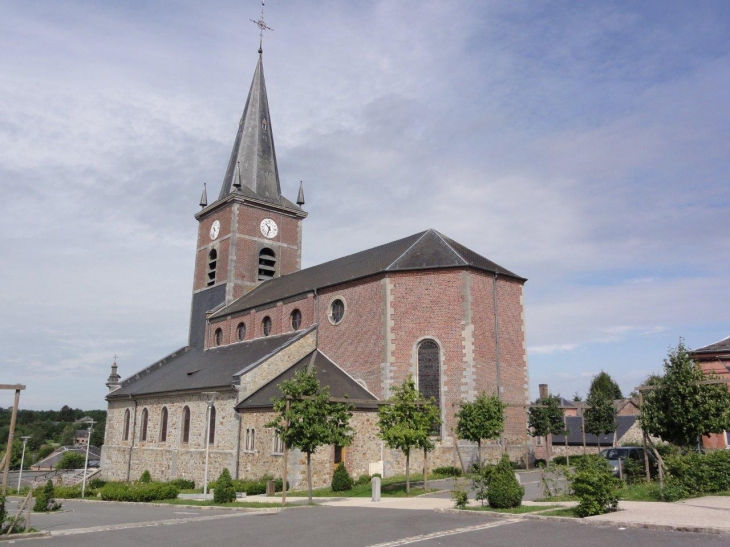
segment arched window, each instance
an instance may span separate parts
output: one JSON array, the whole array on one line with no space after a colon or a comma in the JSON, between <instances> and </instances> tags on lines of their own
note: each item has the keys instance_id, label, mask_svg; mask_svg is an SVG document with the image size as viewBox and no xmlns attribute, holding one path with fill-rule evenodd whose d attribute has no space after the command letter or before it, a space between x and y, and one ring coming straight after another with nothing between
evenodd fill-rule
<instances>
[{"instance_id":1,"label":"arched window","mask_svg":"<svg viewBox=\"0 0 730 547\"><path fill-rule=\"evenodd\" d=\"M129 439L130 419L130 410L126 408L124 416L123 436L123 440L126 441Z\"/></svg>"},{"instance_id":2,"label":"arched window","mask_svg":"<svg viewBox=\"0 0 730 547\"><path fill-rule=\"evenodd\" d=\"M140 438L141 441L147 441L148 416L148 411L145 407L142 412Z\"/></svg>"},{"instance_id":3,"label":"arched window","mask_svg":"<svg viewBox=\"0 0 730 547\"><path fill-rule=\"evenodd\" d=\"M209 434L209 444L215 444L216 414L216 410L215 406L211 406L210 411Z\"/></svg>"},{"instance_id":4,"label":"arched window","mask_svg":"<svg viewBox=\"0 0 730 547\"><path fill-rule=\"evenodd\" d=\"M420 393L426 398L434 398L436 406L440 407L440 350L438 344L432 340L423 340L418 347L418 388Z\"/></svg>"},{"instance_id":5,"label":"arched window","mask_svg":"<svg viewBox=\"0 0 730 547\"><path fill-rule=\"evenodd\" d=\"M216 273L217 263L217 249L212 249L209 254L208 259L208 266L207 275L208 277L207 286L211 286L215 284Z\"/></svg>"},{"instance_id":6,"label":"arched window","mask_svg":"<svg viewBox=\"0 0 730 547\"><path fill-rule=\"evenodd\" d=\"M242 342L245 338L246 332L246 327L244 323L239 323L239 324L237 328L237 339Z\"/></svg>"},{"instance_id":7,"label":"arched window","mask_svg":"<svg viewBox=\"0 0 730 547\"><path fill-rule=\"evenodd\" d=\"M276 256L273 250L269 248L263 248L259 254L258 280L263 281L271 279L275 276L276 268Z\"/></svg>"},{"instance_id":8,"label":"arched window","mask_svg":"<svg viewBox=\"0 0 730 547\"><path fill-rule=\"evenodd\" d=\"M222 343L223 339L223 333L222 329L218 328L215 332L214 337L215 345L219 347Z\"/></svg>"},{"instance_id":9,"label":"arched window","mask_svg":"<svg viewBox=\"0 0 730 547\"><path fill-rule=\"evenodd\" d=\"M182 425L182 443L189 443L190 427L190 420L191 416L189 407L185 406L183 410Z\"/></svg>"},{"instance_id":10,"label":"arched window","mask_svg":"<svg viewBox=\"0 0 730 547\"><path fill-rule=\"evenodd\" d=\"M160 433L159 438L160 442L166 442L167 437L168 421L168 409L165 407L163 407L161 412L160 427Z\"/></svg>"},{"instance_id":11,"label":"arched window","mask_svg":"<svg viewBox=\"0 0 730 547\"><path fill-rule=\"evenodd\" d=\"M298 330L300 328L302 320L302 315L299 309L296 309L292 311L290 318L291 318L291 326L294 331Z\"/></svg>"},{"instance_id":12,"label":"arched window","mask_svg":"<svg viewBox=\"0 0 730 547\"><path fill-rule=\"evenodd\" d=\"M264 336L269 336L270 332L271 334L272 324L271 317L267 316L262 320L262 328Z\"/></svg>"}]
</instances>

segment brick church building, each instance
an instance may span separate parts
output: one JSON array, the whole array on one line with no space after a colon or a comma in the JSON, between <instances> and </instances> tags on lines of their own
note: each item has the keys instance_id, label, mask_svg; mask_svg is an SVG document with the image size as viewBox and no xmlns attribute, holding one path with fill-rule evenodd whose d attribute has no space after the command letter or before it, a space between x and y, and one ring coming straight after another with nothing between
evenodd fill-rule
<instances>
[{"instance_id":1,"label":"brick church building","mask_svg":"<svg viewBox=\"0 0 730 547\"><path fill-rule=\"evenodd\" d=\"M404 472L404 456L386 447L378 437L376 400L388 398L391 389L412 373L420 392L437 400L443 422L435 451L429 456L429 465L469 465L475 458L474 445L454 439L455 415L459 402L473 400L480 392L498 393L509 406L503 444L515 461L524 458L528 439L525 407L529 397L522 291L526 280L432 229L306 269L301 269L304 192L301 187L295 204L281 194L261 51L219 195L210 202L204 189L196 219L199 224L188 344L122 381L114 364L108 382L108 413L101 465L104 479L135 480L147 469L154 479L191 478L202 484L208 437L210 477L216 477L225 466L235 478L258 478L267 473L282 476L282 442L265 424L273 418L271 398L280 394L277 385L305 367L313 367L323 385L329 385L332 396L356 399L353 422L356 433L350 448L323 447L312 458L315 484L329 483L334 463L343 459L353 476L379 471L387 476ZM287 471L293 486L305 480L305 456L292 450ZM412 466L419 467L419 456L412 457ZM495 445L493 458L504 449Z\"/></svg>"}]
</instances>

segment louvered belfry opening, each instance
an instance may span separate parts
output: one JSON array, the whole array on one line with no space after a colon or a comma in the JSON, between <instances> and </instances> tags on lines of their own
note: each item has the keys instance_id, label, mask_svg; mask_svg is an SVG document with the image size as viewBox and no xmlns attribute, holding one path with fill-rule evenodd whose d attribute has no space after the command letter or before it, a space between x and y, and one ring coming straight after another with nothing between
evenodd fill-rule
<instances>
[{"instance_id":1,"label":"louvered belfry opening","mask_svg":"<svg viewBox=\"0 0 730 547\"><path fill-rule=\"evenodd\" d=\"M275 277L276 267L276 256L273 250L269 248L264 248L260 251L259 256L258 281L264 281Z\"/></svg>"},{"instance_id":2,"label":"louvered belfry opening","mask_svg":"<svg viewBox=\"0 0 730 547\"><path fill-rule=\"evenodd\" d=\"M212 249L209 254L208 261L208 268L207 275L208 277L207 286L213 286L215 283L217 264L217 253L216 249Z\"/></svg>"}]
</instances>

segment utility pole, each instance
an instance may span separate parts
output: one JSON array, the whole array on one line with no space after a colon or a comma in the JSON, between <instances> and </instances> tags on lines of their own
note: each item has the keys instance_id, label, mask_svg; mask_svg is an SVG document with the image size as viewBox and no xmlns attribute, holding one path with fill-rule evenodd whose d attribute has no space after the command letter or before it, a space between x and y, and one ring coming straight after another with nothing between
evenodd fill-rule
<instances>
[{"instance_id":1,"label":"utility pole","mask_svg":"<svg viewBox=\"0 0 730 547\"><path fill-rule=\"evenodd\" d=\"M0 390L15 390L14 404L13 407L6 451L4 470L2 482L2 495L5 496L7 491L8 478L10 461L12 456L12 448L17 417L17 413L19 405L20 391L26 389L26 385L16 384L17 385L0 384Z\"/></svg>"},{"instance_id":2,"label":"utility pole","mask_svg":"<svg viewBox=\"0 0 730 547\"><path fill-rule=\"evenodd\" d=\"M84 472L81 497L84 498L85 494L85 489L87 477L87 473L89 456L89 450L92 432L93 432L93 426L96 422L92 419L92 420L86 422L89 423L88 433L89 432L87 441L86 454L85 459Z\"/></svg>"},{"instance_id":3,"label":"utility pole","mask_svg":"<svg viewBox=\"0 0 730 547\"><path fill-rule=\"evenodd\" d=\"M32 436L24 436L20 438L23 440L23 447L21 460L21 464L19 472L18 484L16 493L19 495L20 492L22 473L24 465L24 457L26 448L27 440Z\"/></svg>"},{"instance_id":4,"label":"utility pole","mask_svg":"<svg viewBox=\"0 0 730 547\"><path fill-rule=\"evenodd\" d=\"M203 500L206 501L208 493L208 479L209 457L210 433L211 410L218 392L202 392L206 397L207 404L205 437L205 444L206 448L205 455L204 489L204 495Z\"/></svg>"}]
</instances>

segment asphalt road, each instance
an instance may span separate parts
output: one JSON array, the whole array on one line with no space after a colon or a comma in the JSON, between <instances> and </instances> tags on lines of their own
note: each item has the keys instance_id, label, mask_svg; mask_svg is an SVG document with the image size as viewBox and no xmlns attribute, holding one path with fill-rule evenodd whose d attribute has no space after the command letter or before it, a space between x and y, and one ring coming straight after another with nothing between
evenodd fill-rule
<instances>
[{"instance_id":1,"label":"asphalt road","mask_svg":"<svg viewBox=\"0 0 730 547\"><path fill-rule=\"evenodd\" d=\"M493 547L560 547L594 545L600 547L624 547L628 545L639 545L643 547L728 546L728 537L687 533L599 527L575 523L499 519L483 515L462 515L428 511L326 507L306 507L286 510L280 513L265 515L250 513L199 510L189 508L115 504L87 504L67 500L66 505L70 512L35 518L34 526L54 530L55 537L23 541L24 547L53 545L75 547L95 546L116 547L138 546L161 547L173 546L188 547L216 544L258 547L279 547L283 545L329 547L390 547L413 544L426 547L445 545L452 547L488 546Z\"/></svg>"}]
</instances>

